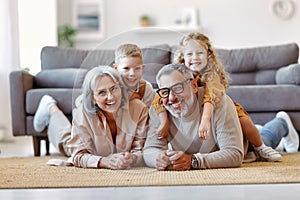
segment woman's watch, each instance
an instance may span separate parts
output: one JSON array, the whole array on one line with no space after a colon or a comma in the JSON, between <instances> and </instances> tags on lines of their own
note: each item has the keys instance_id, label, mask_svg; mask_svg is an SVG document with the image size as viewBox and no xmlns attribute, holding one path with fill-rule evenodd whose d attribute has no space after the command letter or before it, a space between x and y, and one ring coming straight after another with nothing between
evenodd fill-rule
<instances>
[{"instance_id":1,"label":"woman's watch","mask_svg":"<svg viewBox=\"0 0 300 200\"><path fill-rule=\"evenodd\" d=\"M191 168L192 169L199 169L200 167L199 161L198 160L195 155L192 155Z\"/></svg>"}]
</instances>

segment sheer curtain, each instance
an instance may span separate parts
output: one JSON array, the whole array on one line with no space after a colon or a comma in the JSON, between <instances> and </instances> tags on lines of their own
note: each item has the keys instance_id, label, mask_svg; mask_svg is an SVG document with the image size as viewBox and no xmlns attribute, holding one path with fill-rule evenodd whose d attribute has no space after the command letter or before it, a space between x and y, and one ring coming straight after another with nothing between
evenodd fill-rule
<instances>
[{"instance_id":1,"label":"sheer curtain","mask_svg":"<svg viewBox=\"0 0 300 200\"><path fill-rule=\"evenodd\" d=\"M26 67L30 68L30 73L34 74L40 71L40 52L43 46L57 46L57 19L56 15L57 5L57 0L0 0L0 97L0 129L5 129L5 138L8 139L12 138L11 127L10 99L9 74L12 70L20 70Z\"/></svg>"},{"instance_id":2,"label":"sheer curtain","mask_svg":"<svg viewBox=\"0 0 300 200\"><path fill-rule=\"evenodd\" d=\"M41 49L45 46L57 46L57 0L18 0L19 30L19 43L20 63L22 68L29 68L31 74L35 74L39 72L41 64L40 61L40 55Z\"/></svg>"},{"instance_id":3,"label":"sheer curtain","mask_svg":"<svg viewBox=\"0 0 300 200\"><path fill-rule=\"evenodd\" d=\"M20 66L19 61L18 32L18 0L1 0L0 3L0 65L0 96L1 94L0 103L0 128L5 130L4 133L4 138L7 139L12 136L11 131L10 99L9 94L9 74L12 70L16 69Z\"/></svg>"}]
</instances>

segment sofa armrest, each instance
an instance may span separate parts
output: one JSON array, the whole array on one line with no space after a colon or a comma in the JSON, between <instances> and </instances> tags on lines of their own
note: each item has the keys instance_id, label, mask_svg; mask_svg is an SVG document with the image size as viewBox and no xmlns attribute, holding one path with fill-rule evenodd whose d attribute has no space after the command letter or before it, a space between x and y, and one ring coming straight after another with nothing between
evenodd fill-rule
<instances>
[{"instance_id":1,"label":"sofa armrest","mask_svg":"<svg viewBox=\"0 0 300 200\"><path fill-rule=\"evenodd\" d=\"M300 64L292 64L281 68L277 70L276 75L276 83L279 84L291 84L300 85Z\"/></svg>"},{"instance_id":2,"label":"sofa armrest","mask_svg":"<svg viewBox=\"0 0 300 200\"><path fill-rule=\"evenodd\" d=\"M10 90L11 111L12 123L12 131L14 136L17 136L26 135L26 102L25 103L27 89L28 90L32 88L33 88L34 76L26 72L20 70L16 71L12 71L9 76Z\"/></svg>"}]
</instances>

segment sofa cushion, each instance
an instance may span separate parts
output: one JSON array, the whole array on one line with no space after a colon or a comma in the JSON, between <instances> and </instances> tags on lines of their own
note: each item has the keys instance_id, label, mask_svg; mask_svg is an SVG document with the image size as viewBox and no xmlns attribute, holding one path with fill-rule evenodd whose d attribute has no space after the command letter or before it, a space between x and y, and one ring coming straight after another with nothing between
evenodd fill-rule
<instances>
[{"instance_id":1,"label":"sofa cushion","mask_svg":"<svg viewBox=\"0 0 300 200\"><path fill-rule=\"evenodd\" d=\"M76 49L59 47L57 47L47 46L42 48L41 53L41 66L42 70L49 69L70 68L78 68L82 65L81 64L87 55L89 51Z\"/></svg>"},{"instance_id":2,"label":"sofa cushion","mask_svg":"<svg viewBox=\"0 0 300 200\"><path fill-rule=\"evenodd\" d=\"M90 69L99 65L111 65L114 61L114 49L102 49L88 50L58 47L51 46L47 46L42 48L41 55L41 66L43 70L46 69L74 68L79 68ZM154 63L165 64L170 63L170 47L166 43L161 45L156 45L142 48L144 60L144 63Z\"/></svg>"},{"instance_id":3,"label":"sofa cushion","mask_svg":"<svg viewBox=\"0 0 300 200\"><path fill-rule=\"evenodd\" d=\"M164 44L162 45L151 46L143 48L142 47L143 55L143 61L145 65L145 67L143 73L143 79L144 79L151 83L154 88L157 88L156 79L156 75L159 70L165 65L170 63L170 56L171 54L169 45Z\"/></svg>"},{"instance_id":4,"label":"sofa cushion","mask_svg":"<svg viewBox=\"0 0 300 200\"><path fill-rule=\"evenodd\" d=\"M46 88L42 89L32 89L27 91L26 96L26 113L31 114L29 115L34 115L38 107L41 98L46 94L52 96L56 101L58 106L64 113L69 115L72 114L72 111L74 107L76 98L80 95L82 90L81 89L61 88Z\"/></svg>"},{"instance_id":5,"label":"sofa cushion","mask_svg":"<svg viewBox=\"0 0 300 200\"><path fill-rule=\"evenodd\" d=\"M229 81L230 85L260 85L271 84L275 84L275 78L277 70L260 70L262 71L243 73L233 73L229 74Z\"/></svg>"},{"instance_id":6,"label":"sofa cushion","mask_svg":"<svg viewBox=\"0 0 300 200\"><path fill-rule=\"evenodd\" d=\"M94 50L89 50L86 56L82 62L80 67L86 69L91 69L94 67L101 65L107 65L112 66L112 65L114 62L114 50L109 50L111 49L104 50L96 49Z\"/></svg>"},{"instance_id":7,"label":"sofa cushion","mask_svg":"<svg viewBox=\"0 0 300 200\"><path fill-rule=\"evenodd\" d=\"M97 49L93 50L86 50L69 48L59 47L55 47L47 46L42 49L41 54L41 65L42 69L50 69L73 68L79 68L90 69L99 65L110 65L114 60L114 50L101 50Z\"/></svg>"},{"instance_id":8,"label":"sofa cushion","mask_svg":"<svg viewBox=\"0 0 300 200\"><path fill-rule=\"evenodd\" d=\"M170 59L171 52L170 51L170 46L166 44L161 44L163 45L156 45L143 48L142 49L143 57L143 61L145 64L152 63L162 64L165 65L170 63L171 62Z\"/></svg>"},{"instance_id":9,"label":"sofa cushion","mask_svg":"<svg viewBox=\"0 0 300 200\"><path fill-rule=\"evenodd\" d=\"M142 78L146 80L152 84L153 88L158 88L158 86L156 82L156 75L160 69L164 66L164 64L154 63L149 63L145 64L145 67L143 73Z\"/></svg>"},{"instance_id":10,"label":"sofa cushion","mask_svg":"<svg viewBox=\"0 0 300 200\"><path fill-rule=\"evenodd\" d=\"M279 84L295 84L300 85L300 64L293 64L288 66L280 68L277 72L276 75L276 83Z\"/></svg>"},{"instance_id":11,"label":"sofa cushion","mask_svg":"<svg viewBox=\"0 0 300 200\"><path fill-rule=\"evenodd\" d=\"M99 65L108 65L112 66L114 62L114 57L115 57L114 53L115 51L111 49L105 50L100 50L96 49L94 50L89 50L87 56L86 54L86 58L82 61L81 68L92 69L90 68L95 67ZM166 64L170 62L169 56L170 54L169 49L169 45L165 44L161 45L156 45L143 48L142 47L143 57L143 62L146 64L151 63Z\"/></svg>"},{"instance_id":12,"label":"sofa cushion","mask_svg":"<svg viewBox=\"0 0 300 200\"><path fill-rule=\"evenodd\" d=\"M88 70L86 69L81 69L67 68L65 69L59 69L43 70L37 74L36 74L34 82L36 88L80 88L82 85L85 76Z\"/></svg>"},{"instance_id":13,"label":"sofa cushion","mask_svg":"<svg viewBox=\"0 0 300 200\"><path fill-rule=\"evenodd\" d=\"M300 110L299 98L300 94L300 87L297 85L246 85L242 86L231 86L225 91L233 100L238 102L249 112L269 112L273 111L277 112L282 110L289 111L293 111Z\"/></svg>"},{"instance_id":14,"label":"sofa cushion","mask_svg":"<svg viewBox=\"0 0 300 200\"><path fill-rule=\"evenodd\" d=\"M277 69L283 66L288 66L286 65L297 63L299 55L299 46L295 43L291 43L289 44L277 45L269 46L235 49L216 49L220 59L225 66L227 72L232 73L240 73L255 72L259 70L266 70Z\"/></svg>"}]
</instances>

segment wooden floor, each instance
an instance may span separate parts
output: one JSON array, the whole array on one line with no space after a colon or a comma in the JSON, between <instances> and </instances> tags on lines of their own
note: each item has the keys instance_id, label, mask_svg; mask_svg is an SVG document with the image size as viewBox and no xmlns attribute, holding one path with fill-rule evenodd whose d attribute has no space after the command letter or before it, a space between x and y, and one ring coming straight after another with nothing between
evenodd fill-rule
<instances>
[{"instance_id":1,"label":"wooden floor","mask_svg":"<svg viewBox=\"0 0 300 200\"><path fill-rule=\"evenodd\" d=\"M100 199L107 200L111 199L156 200L169 199L176 200L183 199L187 200L198 199L209 200L211 199L216 200L223 199L238 200L242 199L251 200L273 200L278 199L283 200L298 200L300 195L300 183L298 184L281 184L229 185L192 186L180 186L148 187L117 187L95 188L89 188L45 189L0 189L0 199L11 200L40 200L57 199L61 200L70 199L74 200L91 199ZM33 156L32 139L31 137L17 137L4 142L0 142L0 157L12 157L10 156L24 157ZM50 145L50 150L51 154L57 154L57 151ZM41 152L45 156L45 148L44 147Z\"/></svg>"}]
</instances>

